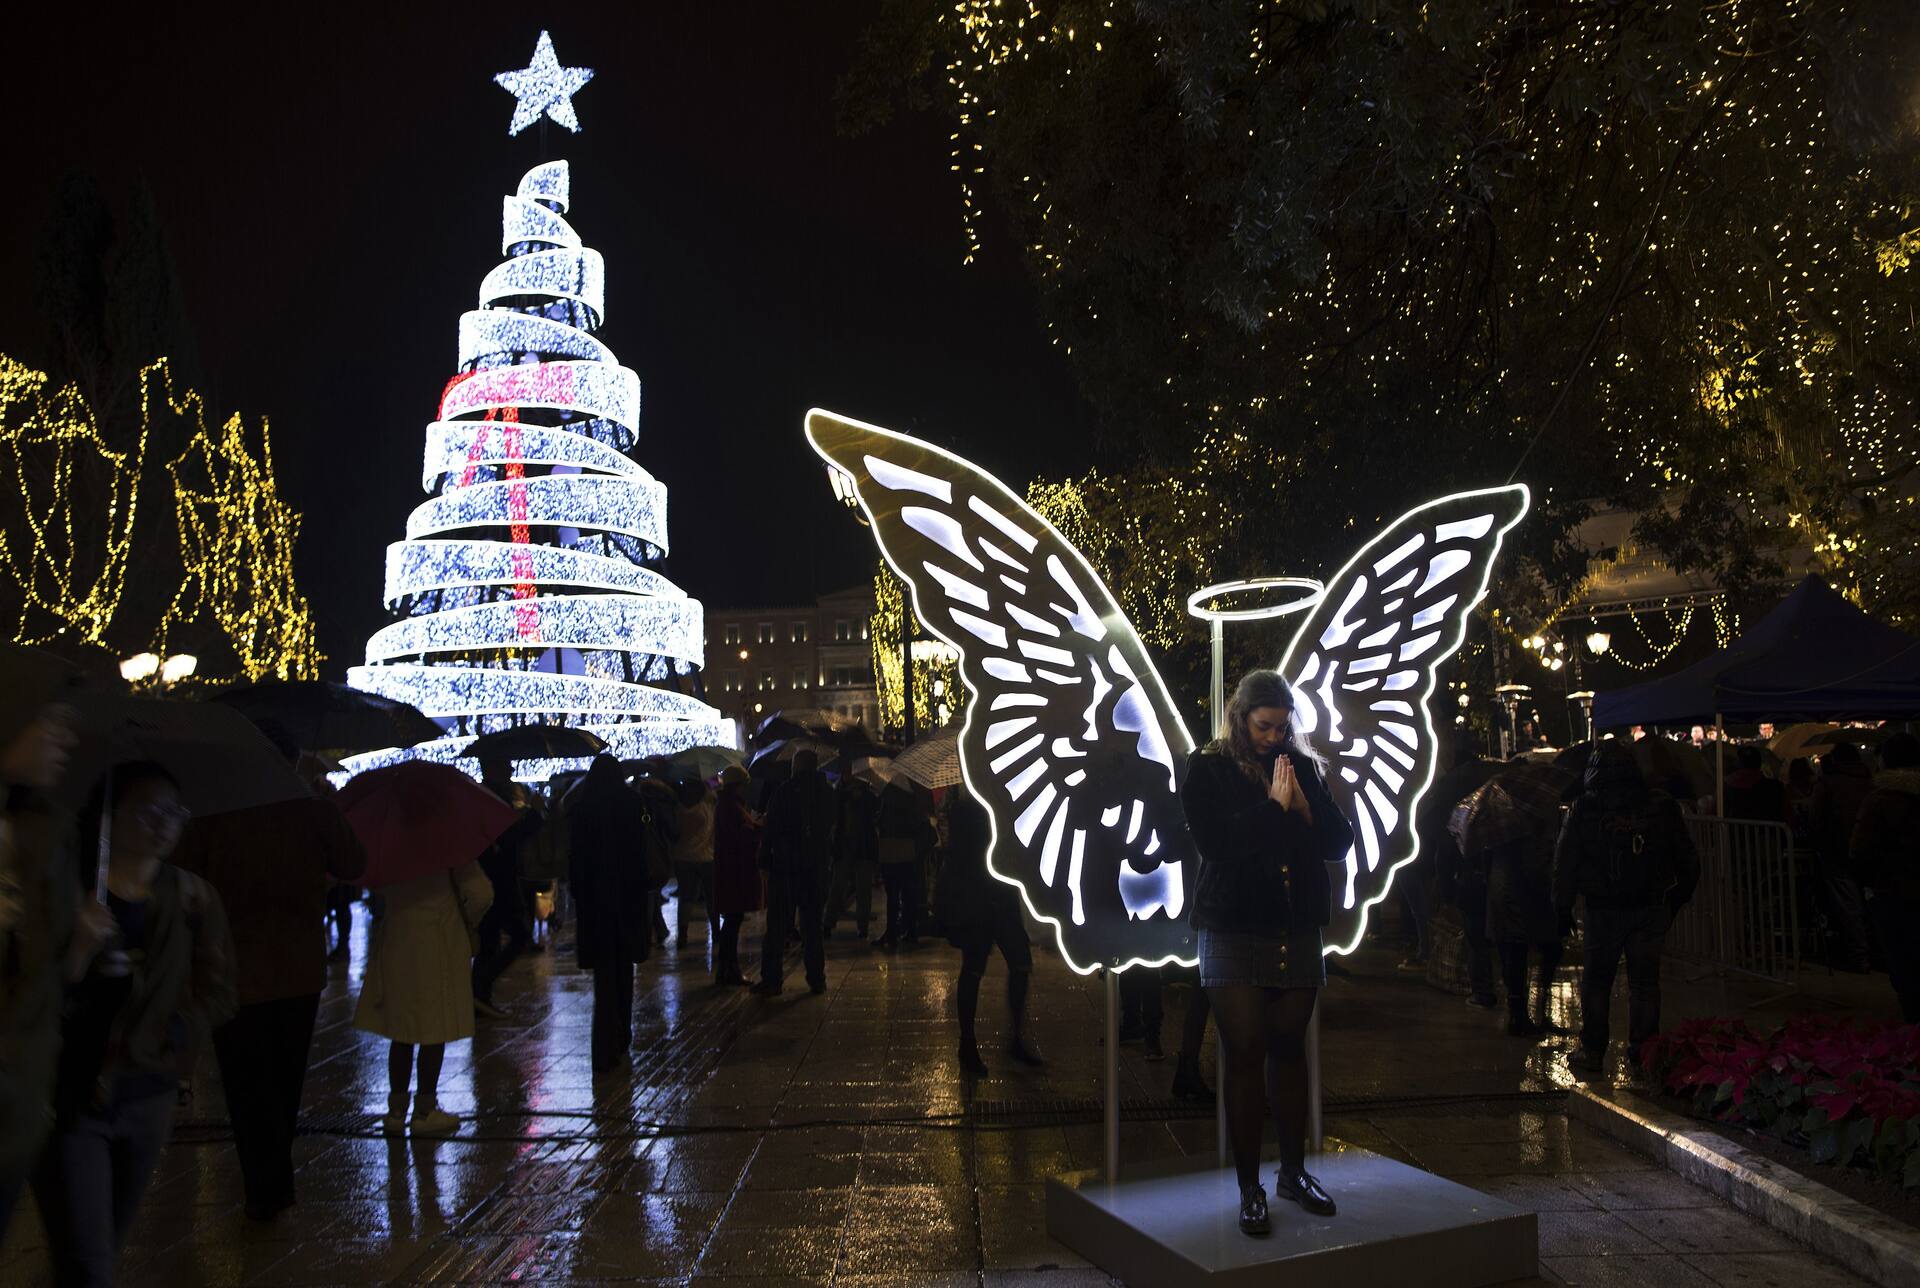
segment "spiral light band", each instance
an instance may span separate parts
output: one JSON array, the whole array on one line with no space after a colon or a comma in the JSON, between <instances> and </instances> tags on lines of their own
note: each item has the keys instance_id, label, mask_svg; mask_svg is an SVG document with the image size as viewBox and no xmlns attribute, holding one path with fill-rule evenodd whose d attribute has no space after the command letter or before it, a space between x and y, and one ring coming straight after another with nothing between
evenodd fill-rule
<instances>
[{"instance_id":1,"label":"spiral light band","mask_svg":"<svg viewBox=\"0 0 1920 1288\"><path fill-rule=\"evenodd\" d=\"M392 608L405 598L435 591L531 581L538 584L598 591L618 591L678 598L683 593L664 576L622 559L591 551L493 541L431 541L404 542L389 548L384 600Z\"/></svg>"},{"instance_id":2,"label":"spiral light band","mask_svg":"<svg viewBox=\"0 0 1920 1288\"><path fill-rule=\"evenodd\" d=\"M449 728L449 736L418 746L348 758L353 772L409 757L456 762L473 736L531 721L587 725L622 756L656 755L691 746L734 743L732 722L701 700L665 686L703 663L704 634L702 606L642 563L667 549L666 489L629 456L640 411L639 378L589 333L604 318L604 265L563 216L569 205L569 170L562 160L530 169L502 206L503 262L485 276L478 309L462 314L458 330L459 367L426 430L421 483L430 496L408 516L405 540L388 547L384 599L401 617L369 638L365 664L349 671L353 686L412 703ZM515 776L534 781L569 762L523 762Z\"/></svg>"},{"instance_id":3,"label":"spiral light band","mask_svg":"<svg viewBox=\"0 0 1920 1288\"><path fill-rule=\"evenodd\" d=\"M442 474L460 474L470 465L502 466L514 463L551 466L566 466L652 482L642 469L624 454L571 429L551 429L533 426L522 427L515 443L493 422L436 421L428 426L422 478L423 488L431 489Z\"/></svg>"}]
</instances>

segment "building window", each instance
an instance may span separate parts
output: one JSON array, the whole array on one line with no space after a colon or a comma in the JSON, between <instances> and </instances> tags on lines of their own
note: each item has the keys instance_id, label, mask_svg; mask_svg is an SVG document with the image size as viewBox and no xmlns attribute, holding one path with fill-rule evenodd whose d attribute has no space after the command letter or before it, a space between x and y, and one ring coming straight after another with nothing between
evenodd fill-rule
<instances>
[{"instance_id":1,"label":"building window","mask_svg":"<svg viewBox=\"0 0 1920 1288\"><path fill-rule=\"evenodd\" d=\"M740 678L738 671L727 671L724 676L723 687L723 692L739 692L741 687Z\"/></svg>"},{"instance_id":2,"label":"building window","mask_svg":"<svg viewBox=\"0 0 1920 1288\"><path fill-rule=\"evenodd\" d=\"M865 718L865 709L864 705L857 705L852 708L854 721L864 726Z\"/></svg>"},{"instance_id":3,"label":"building window","mask_svg":"<svg viewBox=\"0 0 1920 1288\"><path fill-rule=\"evenodd\" d=\"M860 625L860 637L863 642L870 638L870 622L867 620L863 620Z\"/></svg>"},{"instance_id":4,"label":"building window","mask_svg":"<svg viewBox=\"0 0 1920 1288\"><path fill-rule=\"evenodd\" d=\"M853 638L851 632L849 622L845 619L836 619L834 625L834 639L839 642L847 642Z\"/></svg>"},{"instance_id":5,"label":"building window","mask_svg":"<svg viewBox=\"0 0 1920 1288\"><path fill-rule=\"evenodd\" d=\"M758 642L762 644L771 644L775 642L776 637L774 624L769 622L763 622L758 624L757 634Z\"/></svg>"},{"instance_id":6,"label":"building window","mask_svg":"<svg viewBox=\"0 0 1920 1288\"><path fill-rule=\"evenodd\" d=\"M761 691L770 691L775 688L774 673L770 670L761 670L759 686Z\"/></svg>"},{"instance_id":7,"label":"building window","mask_svg":"<svg viewBox=\"0 0 1920 1288\"><path fill-rule=\"evenodd\" d=\"M795 668L793 672L793 689L803 691L808 688L807 679L807 671L803 668Z\"/></svg>"},{"instance_id":8,"label":"building window","mask_svg":"<svg viewBox=\"0 0 1920 1288\"><path fill-rule=\"evenodd\" d=\"M741 641L741 626L737 623L731 623L724 626L724 643L731 646L737 646Z\"/></svg>"},{"instance_id":9,"label":"building window","mask_svg":"<svg viewBox=\"0 0 1920 1288\"><path fill-rule=\"evenodd\" d=\"M809 633L807 623L802 621L791 622L790 635L790 643L807 643Z\"/></svg>"}]
</instances>

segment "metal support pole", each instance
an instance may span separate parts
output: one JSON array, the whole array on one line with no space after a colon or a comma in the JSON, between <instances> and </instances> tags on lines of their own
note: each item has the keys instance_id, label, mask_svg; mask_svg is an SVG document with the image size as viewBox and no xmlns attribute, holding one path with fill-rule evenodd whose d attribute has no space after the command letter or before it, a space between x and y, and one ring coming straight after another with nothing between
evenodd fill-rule
<instances>
[{"instance_id":1,"label":"metal support pole","mask_svg":"<svg viewBox=\"0 0 1920 1288\"><path fill-rule=\"evenodd\" d=\"M1723 716L1716 712L1714 724L1716 734L1715 741L1715 806L1716 818L1726 818L1724 795L1725 776L1724 757L1725 733Z\"/></svg>"},{"instance_id":2,"label":"metal support pole","mask_svg":"<svg viewBox=\"0 0 1920 1288\"><path fill-rule=\"evenodd\" d=\"M1308 1083L1308 1097L1305 1147L1309 1154L1321 1153L1324 1147L1324 1128L1323 1124L1319 998L1317 997L1306 1034L1306 1056Z\"/></svg>"},{"instance_id":3,"label":"metal support pole","mask_svg":"<svg viewBox=\"0 0 1920 1288\"><path fill-rule=\"evenodd\" d=\"M1221 1053L1216 1073L1216 1118L1218 1166L1223 1170L1231 1165L1231 1146L1228 1126L1226 1081L1228 1076L1227 1061L1224 1057L1224 1048L1220 1048Z\"/></svg>"},{"instance_id":4,"label":"metal support pole","mask_svg":"<svg viewBox=\"0 0 1920 1288\"><path fill-rule=\"evenodd\" d=\"M1120 1025L1119 974L1110 967L1104 971L1106 999L1105 1140L1105 1166L1107 1183L1114 1184L1119 1180L1120 1153L1119 1138L1120 1113L1118 1052Z\"/></svg>"},{"instance_id":5,"label":"metal support pole","mask_svg":"<svg viewBox=\"0 0 1920 1288\"><path fill-rule=\"evenodd\" d=\"M913 631L904 628L901 646L903 707L903 744L911 744L916 738L916 725L914 707L912 641ZM910 618L912 609L909 604L905 611ZM906 593L903 587L902 594Z\"/></svg>"},{"instance_id":6,"label":"metal support pole","mask_svg":"<svg viewBox=\"0 0 1920 1288\"><path fill-rule=\"evenodd\" d=\"M1214 616L1210 621L1211 673L1209 695L1209 714L1213 727L1213 737L1225 736L1224 659L1224 620Z\"/></svg>"}]
</instances>

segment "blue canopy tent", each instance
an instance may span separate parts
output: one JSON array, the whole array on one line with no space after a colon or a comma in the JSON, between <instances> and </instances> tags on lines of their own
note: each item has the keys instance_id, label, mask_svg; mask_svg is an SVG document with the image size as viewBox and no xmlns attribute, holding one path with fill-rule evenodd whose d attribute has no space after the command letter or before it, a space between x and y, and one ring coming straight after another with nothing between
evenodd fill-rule
<instances>
[{"instance_id":1,"label":"blue canopy tent","mask_svg":"<svg viewBox=\"0 0 1920 1288\"><path fill-rule=\"evenodd\" d=\"M1593 723L1597 730L1635 725L1719 722L1729 717L1745 720L1920 718L1920 639L1873 620L1814 575L1809 575L1773 610L1729 646L1671 676L1595 695Z\"/></svg>"}]
</instances>

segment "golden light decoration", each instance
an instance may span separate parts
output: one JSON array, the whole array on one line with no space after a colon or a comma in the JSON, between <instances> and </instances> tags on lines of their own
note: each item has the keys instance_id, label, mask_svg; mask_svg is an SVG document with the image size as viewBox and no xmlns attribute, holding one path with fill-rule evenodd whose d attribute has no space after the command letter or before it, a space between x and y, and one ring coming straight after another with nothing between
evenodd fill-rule
<instances>
[{"instance_id":1,"label":"golden light decoration","mask_svg":"<svg viewBox=\"0 0 1920 1288\"><path fill-rule=\"evenodd\" d=\"M969 693L960 681L958 652L925 634L907 602L904 584L882 562L874 575L875 608L868 628L882 729L904 729L902 641L911 638L912 686L916 729L922 733L953 721L964 709Z\"/></svg>"},{"instance_id":2,"label":"golden light decoration","mask_svg":"<svg viewBox=\"0 0 1920 1288\"><path fill-rule=\"evenodd\" d=\"M119 613L135 546L165 539L135 522L153 429L167 416L183 418L193 432L183 453L167 464L184 576L158 626L149 654L156 661L139 678L150 679L165 657L176 671L169 683L187 678L185 654L168 646L170 635L205 612L230 642L245 678L312 678L321 662L311 610L295 584L292 558L300 517L278 494L267 427L262 421L257 454L237 413L214 435L206 429L203 400L191 390L175 397L168 360L158 359L140 372L141 422L132 447L116 451L101 432L95 410L71 383L49 396L47 375L0 354L0 471L19 496L0 519L0 568L19 603L11 638L32 645L69 637L103 647Z\"/></svg>"},{"instance_id":3,"label":"golden light decoration","mask_svg":"<svg viewBox=\"0 0 1920 1288\"><path fill-rule=\"evenodd\" d=\"M170 632L206 612L230 642L247 680L317 678L321 658L311 608L294 581L293 555L301 518L277 491L268 421L261 419L256 456L240 414L230 416L216 435L207 431L203 399L191 390L176 398L164 358L142 371L143 413L149 419L162 405L195 428L184 452L167 464L186 575L161 620L157 650L165 656Z\"/></svg>"},{"instance_id":4,"label":"golden light decoration","mask_svg":"<svg viewBox=\"0 0 1920 1288\"><path fill-rule=\"evenodd\" d=\"M100 645L123 597L147 441L145 426L130 451L115 451L101 433L93 410L73 383L48 394L49 376L0 354L0 472L19 501L0 520L0 567L20 601L11 637L22 644L43 644L65 636Z\"/></svg>"}]
</instances>

